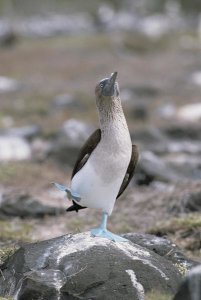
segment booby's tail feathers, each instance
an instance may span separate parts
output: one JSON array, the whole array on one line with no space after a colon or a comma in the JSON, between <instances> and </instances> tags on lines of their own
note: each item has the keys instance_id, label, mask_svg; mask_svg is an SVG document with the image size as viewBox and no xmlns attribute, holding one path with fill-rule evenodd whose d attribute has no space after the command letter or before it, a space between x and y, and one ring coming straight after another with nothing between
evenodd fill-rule
<instances>
[{"instance_id":1,"label":"booby's tail feathers","mask_svg":"<svg viewBox=\"0 0 201 300\"><path fill-rule=\"evenodd\" d=\"M67 212L76 211L77 212L82 209L87 208L82 206L81 206L75 202L73 200L73 205L66 209Z\"/></svg>"}]
</instances>

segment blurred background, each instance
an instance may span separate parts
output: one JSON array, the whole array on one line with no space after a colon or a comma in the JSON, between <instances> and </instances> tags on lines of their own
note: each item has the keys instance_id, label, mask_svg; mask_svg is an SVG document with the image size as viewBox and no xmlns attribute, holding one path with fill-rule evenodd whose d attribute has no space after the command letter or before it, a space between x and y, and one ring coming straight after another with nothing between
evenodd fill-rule
<instances>
[{"instance_id":1,"label":"blurred background","mask_svg":"<svg viewBox=\"0 0 201 300\"><path fill-rule=\"evenodd\" d=\"M140 150L140 159L135 177L127 191L116 203L114 211L109 222L110 229L116 232L146 232L168 237L184 250L188 255L197 259L201 258L201 95L201 0L129 0L121 1L115 0L101 1L87 0L83 1L45 0L0 0L0 263L23 243L46 239L71 232L75 233L86 230L97 225L101 213L88 209L79 212L66 214L65 208L70 205L63 194L57 191L52 185L52 181L69 184L71 172L80 147L90 134L99 126L95 103L94 88L98 81L117 70L123 105L133 142L137 144Z\"/></svg>"}]
</instances>

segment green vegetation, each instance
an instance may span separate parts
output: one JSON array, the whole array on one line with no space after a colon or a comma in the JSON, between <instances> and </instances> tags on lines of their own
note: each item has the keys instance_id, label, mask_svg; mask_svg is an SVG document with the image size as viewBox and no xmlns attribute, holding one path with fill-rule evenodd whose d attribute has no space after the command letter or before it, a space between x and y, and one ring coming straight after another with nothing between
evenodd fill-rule
<instances>
[{"instance_id":1,"label":"green vegetation","mask_svg":"<svg viewBox=\"0 0 201 300\"><path fill-rule=\"evenodd\" d=\"M173 297L169 294L164 294L160 291L152 291L148 293L145 296L145 300L171 300L172 298Z\"/></svg>"}]
</instances>

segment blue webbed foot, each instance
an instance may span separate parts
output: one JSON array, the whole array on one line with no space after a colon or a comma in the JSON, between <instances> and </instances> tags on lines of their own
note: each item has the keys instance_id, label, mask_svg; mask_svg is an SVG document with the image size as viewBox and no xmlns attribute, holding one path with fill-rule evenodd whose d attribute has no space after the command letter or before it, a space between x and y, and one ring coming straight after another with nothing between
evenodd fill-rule
<instances>
[{"instance_id":1,"label":"blue webbed foot","mask_svg":"<svg viewBox=\"0 0 201 300\"><path fill-rule=\"evenodd\" d=\"M66 186L53 182L52 182L57 188L58 189L61 191L66 191L68 188Z\"/></svg>"},{"instance_id":2,"label":"blue webbed foot","mask_svg":"<svg viewBox=\"0 0 201 300\"><path fill-rule=\"evenodd\" d=\"M65 191L67 194L69 200L75 200L76 202L80 202L81 200L81 198L79 194L71 191L69 188L63 185L56 183L53 182L53 183L57 188L58 189L61 191Z\"/></svg>"},{"instance_id":3,"label":"blue webbed foot","mask_svg":"<svg viewBox=\"0 0 201 300\"><path fill-rule=\"evenodd\" d=\"M92 229L91 231L91 235L95 237L101 237L106 238L115 242L128 242L128 240L118 235L114 234L106 229L100 227L98 228Z\"/></svg>"}]
</instances>

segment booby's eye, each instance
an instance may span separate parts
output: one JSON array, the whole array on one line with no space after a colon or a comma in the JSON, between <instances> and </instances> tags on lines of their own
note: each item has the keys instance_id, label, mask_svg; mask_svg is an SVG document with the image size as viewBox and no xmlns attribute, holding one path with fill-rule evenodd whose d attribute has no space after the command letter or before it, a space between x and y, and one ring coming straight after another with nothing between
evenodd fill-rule
<instances>
[{"instance_id":1,"label":"booby's eye","mask_svg":"<svg viewBox=\"0 0 201 300\"><path fill-rule=\"evenodd\" d=\"M104 78L106 79L103 79L99 82L99 86L101 89L104 88L104 87L106 84L108 80L108 78Z\"/></svg>"}]
</instances>

